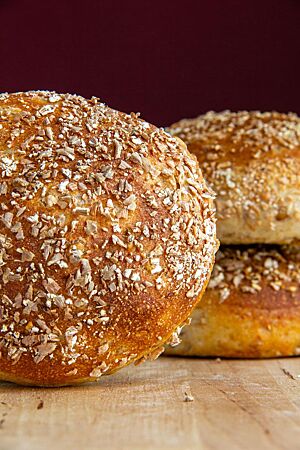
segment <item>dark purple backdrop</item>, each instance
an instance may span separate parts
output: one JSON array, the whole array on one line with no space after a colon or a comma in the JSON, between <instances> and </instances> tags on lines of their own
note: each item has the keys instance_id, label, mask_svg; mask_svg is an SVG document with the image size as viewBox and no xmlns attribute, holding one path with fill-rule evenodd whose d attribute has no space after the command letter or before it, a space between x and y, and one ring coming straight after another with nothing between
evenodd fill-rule
<instances>
[{"instance_id":1,"label":"dark purple backdrop","mask_svg":"<svg viewBox=\"0 0 300 450\"><path fill-rule=\"evenodd\" d=\"M210 109L221 110L225 108L294 111L300 113L300 48L299 44L300 18L300 0L214 0L152 1L50 0L0 0L0 91L15 91L31 89L50 89L79 93L85 96L95 95L114 107L126 111L140 111L145 118L159 125L165 125L184 116L190 117Z\"/></svg>"}]
</instances>

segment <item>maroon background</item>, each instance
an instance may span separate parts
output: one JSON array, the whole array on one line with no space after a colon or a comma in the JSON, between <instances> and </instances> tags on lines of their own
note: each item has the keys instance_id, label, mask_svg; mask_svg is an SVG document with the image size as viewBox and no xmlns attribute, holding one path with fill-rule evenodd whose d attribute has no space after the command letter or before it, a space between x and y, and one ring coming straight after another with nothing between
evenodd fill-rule
<instances>
[{"instance_id":1,"label":"maroon background","mask_svg":"<svg viewBox=\"0 0 300 450\"><path fill-rule=\"evenodd\" d=\"M113 107L126 111L140 111L145 118L160 125L165 125L184 116L190 117L210 109L273 109L300 112L300 48L299 44L300 20L300 0L198 0L170 1L126 0L121 1L81 0L0 0L0 91L15 91L40 88L80 93L85 96L96 95Z\"/></svg>"}]
</instances>

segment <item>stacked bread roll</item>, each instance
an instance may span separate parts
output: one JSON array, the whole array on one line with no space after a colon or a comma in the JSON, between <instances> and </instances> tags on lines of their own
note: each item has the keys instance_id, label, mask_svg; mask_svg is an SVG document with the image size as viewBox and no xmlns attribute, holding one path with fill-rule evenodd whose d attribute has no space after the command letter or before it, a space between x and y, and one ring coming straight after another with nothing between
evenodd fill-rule
<instances>
[{"instance_id":1,"label":"stacked bread roll","mask_svg":"<svg viewBox=\"0 0 300 450\"><path fill-rule=\"evenodd\" d=\"M210 112L195 119L180 121L169 128L172 135L180 137L187 145L189 150L196 155L209 185L217 194L217 229L221 245L208 289L193 316L192 325L182 332L182 342L178 347L169 349L169 353L183 355L239 357L274 357L300 354L300 254L298 247L300 236L300 119L294 114L247 112L234 113L227 111L220 113Z\"/></svg>"}]
</instances>

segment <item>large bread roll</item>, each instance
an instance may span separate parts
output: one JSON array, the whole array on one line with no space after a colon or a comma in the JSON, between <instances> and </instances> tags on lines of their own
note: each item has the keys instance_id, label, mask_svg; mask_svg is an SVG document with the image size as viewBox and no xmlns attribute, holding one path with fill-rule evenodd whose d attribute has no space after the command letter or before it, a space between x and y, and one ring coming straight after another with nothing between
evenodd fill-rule
<instances>
[{"instance_id":1,"label":"large bread roll","mask_svg":"<svg viewBox=\"0 0 300 450\"><path fill-rule=\"evenodd\" d=\"M96 380L103 374L109 374L134 361L158 355L164 343L171 339L178 326L184 323L201 297L209 278L217 245L212 194L207 188L198 165L181 142L133 114L129 115L110 109L96 99L86 100L79 96L49 92L29 92L0 95L0 379L36 385L60 385Z\"/></svg>"}]
</instances>

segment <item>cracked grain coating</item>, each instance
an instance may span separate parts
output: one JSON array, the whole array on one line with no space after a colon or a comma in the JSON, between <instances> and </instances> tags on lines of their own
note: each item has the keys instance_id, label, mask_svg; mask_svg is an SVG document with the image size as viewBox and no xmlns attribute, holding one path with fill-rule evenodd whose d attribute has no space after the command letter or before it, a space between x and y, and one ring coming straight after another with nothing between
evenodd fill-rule
<instances>
[{"instance_id":1,"label":"cracked grain coating","mask_svg":"<svg viewBox=\"0 0 300 450\"><path fill-rule=\"evenodd\" d=\"M193 313L191 326L184 329L181 335L182 342L177 348L168 348L168 353L179 355L203 356L239 357L244 358L289 356L300 355L300 253L298 248L274 246L241 247L222 247L216 256L216 262L209 285L199 305Z\"/></svg>"},{"instance_id":2,"label":"cracked grain coating","mask_svg":"<svg viewBox=\"0 0 300 450\"><path fill-rule=\"evenodd\" d=\"M129 115L112 110L94 98L87 100L79 96L42 91L0 95L0 379L36 385L60 385L96 380L103 374L109 374L134 361L158 356L165 342L175 337L177 328L185 322L205 289L213 264L217 244L212 194L206 186L196 160L191 156L182 142L142 120L135 114Z\"/></svg>"},{"instance_id":3,"label":"cracked grain coating","mask_svg":"<svg viewBox=\"0 0 300 450\"><path fill-rule=\"evenodd\" d=\"M300 118L294 114L283 114L275 112L250 112L244 111L236 113L226 111L219 113L211 112L193 119L185 119L171 126L168 131L184 140L189 150L198 157L204 177L217 194L216 202L218 223L218 236L222 244L251 244L262 243L285 244L298 241L300 237Z\"/></svg>"}]
</instances>

